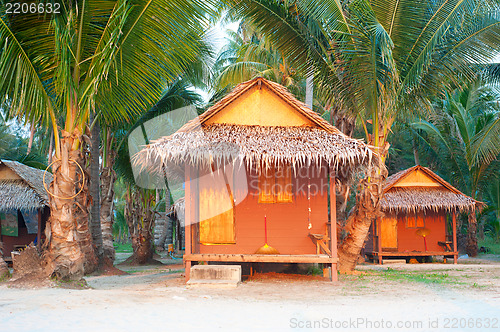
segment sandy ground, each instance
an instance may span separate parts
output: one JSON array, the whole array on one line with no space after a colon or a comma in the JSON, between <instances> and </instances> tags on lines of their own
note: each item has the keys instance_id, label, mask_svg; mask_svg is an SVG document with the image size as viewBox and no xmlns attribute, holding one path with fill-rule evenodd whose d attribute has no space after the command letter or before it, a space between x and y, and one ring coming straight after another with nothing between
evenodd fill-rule
<instances>
[{"instance_id":1,"label":"sandy ground","mask_svg":"<svg viewBox=\"0 0 500 332\"><path fill-rule=\"evenodd\" d=\"M443 264L387 265L383 266L365 265L358 267L365 274L344 276L336 284L323 280L296 280L266 275L251 281L243 282L237 289L186 288L182 275L183 269L179 261L167 260L168 265L141 267L122 267L129 275L117 276L93 276L85 278L92 288L83 290L55 288L25 289L12 288L6 283L0 284L0 331L187 331L203 329L210 331L218 329L230 331L288 331L292 330L359 331L500 331L500 262L489 259L466 260L457 265Z\"/></svg>"}]
</instances>

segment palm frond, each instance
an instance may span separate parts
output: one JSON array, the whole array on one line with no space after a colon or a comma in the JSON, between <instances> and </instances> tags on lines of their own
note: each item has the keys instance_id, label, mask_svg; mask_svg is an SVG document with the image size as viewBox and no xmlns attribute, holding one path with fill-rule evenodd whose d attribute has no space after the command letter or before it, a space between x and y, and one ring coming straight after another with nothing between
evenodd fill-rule
<instances>
[{"instance_id":1,"label":"palm frond","mask_svg":"<svg viewBox=\"0 0 500 332\"><path fill-rule=\"evenodd\" d=\"M0 95L2 95L1 105L10 109L10 113L31 122L42 120L46 125L55 120L54 110L58 107L52 101L50 87L53 76L51 69L55 64L53 59L54 53L54 43L52 38L53 30L46 21L33 15L26 14L23 18L5 15L0 16L0 78ZM46 31L43 35L39 33L42 29Z\"/></svg>"},{"instance_id":2,"label":"palm frond","mask_svg":"<svg viewBox=\"0 0 500 332\"><path fill-rule=\"evenodd\" d=\"M500 138L500 112L498 112L494 118L483 128L474 137L471 142L471 153L470 151L471 160L474 164L489 163L498 158L500 151L499 136Z\"/></svg>"}]
</instances>

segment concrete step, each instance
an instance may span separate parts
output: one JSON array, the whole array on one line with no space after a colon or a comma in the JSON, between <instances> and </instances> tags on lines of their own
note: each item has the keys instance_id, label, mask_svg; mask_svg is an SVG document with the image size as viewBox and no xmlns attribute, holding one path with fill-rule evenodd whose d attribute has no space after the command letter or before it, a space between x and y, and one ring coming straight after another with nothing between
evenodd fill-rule
<instances>
[{"instance_id":1,"label":"concrete step","mask_svg":"<svg viewBox=\"0 0 500 332\"><path fill-rule=\"evenodd\" d=\"M241 281L241 266L237 265L196 265L191 268L190 275L190 279L187 283L188 286L193 287L203 286L212 287L235 288Z\"/></svg>"}]
</instances>

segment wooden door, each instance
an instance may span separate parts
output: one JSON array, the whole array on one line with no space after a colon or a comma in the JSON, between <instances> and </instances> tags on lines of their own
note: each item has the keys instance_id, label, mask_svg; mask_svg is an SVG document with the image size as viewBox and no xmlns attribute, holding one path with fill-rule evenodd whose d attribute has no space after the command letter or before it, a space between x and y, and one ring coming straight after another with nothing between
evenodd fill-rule
<instances>
[{"instance_id":1,"label":"wooden door","mask_svg":"<svg viewBox=\"0 0 500 332\"><path fill-rule=\"evenodd\" d=\"M397 218L390 216L385 216L381 221L380 233L381 239L381 247L389 249L397 249Z\"/></svg>"}]
</instances>

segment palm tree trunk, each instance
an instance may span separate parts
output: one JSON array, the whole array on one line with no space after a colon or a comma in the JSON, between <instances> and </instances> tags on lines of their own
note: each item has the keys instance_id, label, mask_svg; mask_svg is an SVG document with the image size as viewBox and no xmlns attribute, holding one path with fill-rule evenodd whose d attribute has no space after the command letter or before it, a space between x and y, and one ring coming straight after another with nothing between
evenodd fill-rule
<instances>
[{"instance_id":1,"label":"palm tree trunk","mask_svg":"<svg viewBox=\"0 0 500 332\"><path fill-rule=\"evenodd\" d=\"M84 181L77 188L78 192L81 188L82 190L75 198L75 203L74 207L75 211L74 216L77 223L77 240L83 253L85 258L84 265L84 273L87 274L94 272L97 268L99 262L94 249L94 245L90 228L90 213L92 197L90 196L89 191L90 175L87 167L88 151L86 148L84 153L78 150L71 152L72 159L79 163L83 170L84 174L84 179L78 178ZM76 173L81 176L80 172Z\"/></svg>"},{"instance_id":2,"label":"palm tree trunk","mask_svg":"<svg viewBox=\"0 0 500 332\"><path fill-rule=\"evenodd\" d=\"M169 231L172 229L168 226L172 223L171 222L170 218L166 215L168 214L166 212L163 216L164 221L162 225L161 226L161 232L160 236L156 245L157 250L164 251L165 249L165 244L169 235Z\"/></svg>"},{"instance_id":3,"label":"palm tree trunk","mask_svg":"<svg viewBox=\"0 0 500 332\"><path fill-rule=\"evenodd\" d=\"M308 75L306 78L306 89L305 104L311 109L313 108L314 80L313 74L308 74Z\"/></svg>"},{"instance_id":4,"label":"palm tree trunk","mask_svg":"<svg viewBox=\"0 0 500 332\"><path fill-rule=\"evenodd\" d=\"M419 154L416 146L414 144L413 149L414 159L415 165L420 165Z\"/></svg>"},{"instance_id":5,"label":"palm tree trunk","mask_svg":"<svg viewBox=\"0 0 500 332\"><path fill-rule=\"evenodd\" d=\"M328 109L330 114L330 123L342 132L348 136L352 137L355 127L356 121L356 117L343 110L339 108L328 105L326 109Z\"/></svg>"},{"instance_id":6,"label":"palm tree trunk","mask_svg":"<svg viewBox=\"0 0 500 332\"><path fill-rule=\"evenodd\" d=\"M53 171L53 181L49 186L49 202L51 213L45 229L46 240L44 244L44 257L47 272L50 276L65 280L70 279L80 280L84 273L84 266L85 258L78 241L77 228L75 225L75 210L74 206L76 202L74 198L75 192L75 184L77 181L77 167L75 163L70 161L70 154L73 143L73 138L66 136L61 139L61 159L54 163L52 167Z\"/></svg>"},{"instance_id":7,"label":"palm tree trunk","mask_svg":"<svg viewBox=\"0 0 500 332\"><path fill-rule=\"evenodd\" d=\"M129 229L132 244L133 252L132 256L127 260L131 265L140 264L146 264L152 260L154 251L153 240L154 213L151 207L153 199L152 195L146 190L136 188L133 192L129 189L126 200L125 218Z\"/></svg>"},{"instance_id":8,"label":"palm tree trunk","mask_svg":"<svg viewBox=\"0 0 500 332\"><path fill-rule=\"evenodd\" d=\"M115 260L115 250L113 244L113 230L114 216L113 212L114 208L114 196L115 198L114 185L117 177L113 168L115 157L115 153L108 149L106 160L106 166L102 167L101 176L101 203L100 218L102 233L102 237L104 253L104 256L112 262Z\"/></svg>"},{"instance_id":9,"label":"palm tree trunk","mask_svg":"<svg viewBox=\"0 0 500 332\"><path fill-rule=\"evenodd\" d=\"M99 151L100 137L100 132L99 121L96 120L92 129L91 146L91 159L90 163L91 183L90 191L92 199L91 216L90 228L93 242L95 246L95 253L100 266L102 264L103 254L103 237L101 228L100 203L100 163L99 159L100 155ZM91 114L90 120L91 124L94 118Z\"/></svg>"},{"instance_id":10,"label":"palm tree trunk","mask_svg":"<svg viewBox=\"0 0 500 332\"><path fill-rule=\"evenodd\" d=\"M34 137L35 132L36 130L35 123L33 123L31 124L30 135L27 150L26 154L29 155L31 153Z\"/></svg>"},{"instance_id":11,"label":"palm tree trunk","mask_svg":"<svg viewBox=\"0 0 500 332\"><path fill-rule=\"evenodd\" d=\"M170 196L170 192L168 187L167 187L164 192L165 192L165 207L164 222L162 226L162 229L161 234L158 241L157 248L161 250L165 250L165 244L168 239L170 244L171 243L172 237L172 229L171 227L172 221L168 216L168 214L171 208Z\"/></svg>"},{"instance_id":12,"label":"palm tree trunk","mask_svg":"<svg viewBox=\"0 0 500 332\"><path fill-rule=\"evenodd\" d=\"M345 229L348 233L341 245L338 252L339 260L338 268L340 272L345 272L354 270L368 234L372 222L383 215L380 211L380 203L383 193L383 187L384 181L387 175L387 171L384 165L380 164L379 166L372 169L366 178L361 180L358 187L358 193L356 197L356 205L347 222Z\"/></svg>"},{"instance_id":13,"label":"palm tree trunk","mask_svg":"<svg viewBox=\"0 0 500 332\"><path fill-rule=\"evenodd\" d=\"M476 257L478 252L477 234L477 226L476 213L477 212L473 211L469 213L468 219L467 240L466 249L466 253L471 257Z\"/></svg>"}]
</instances>

